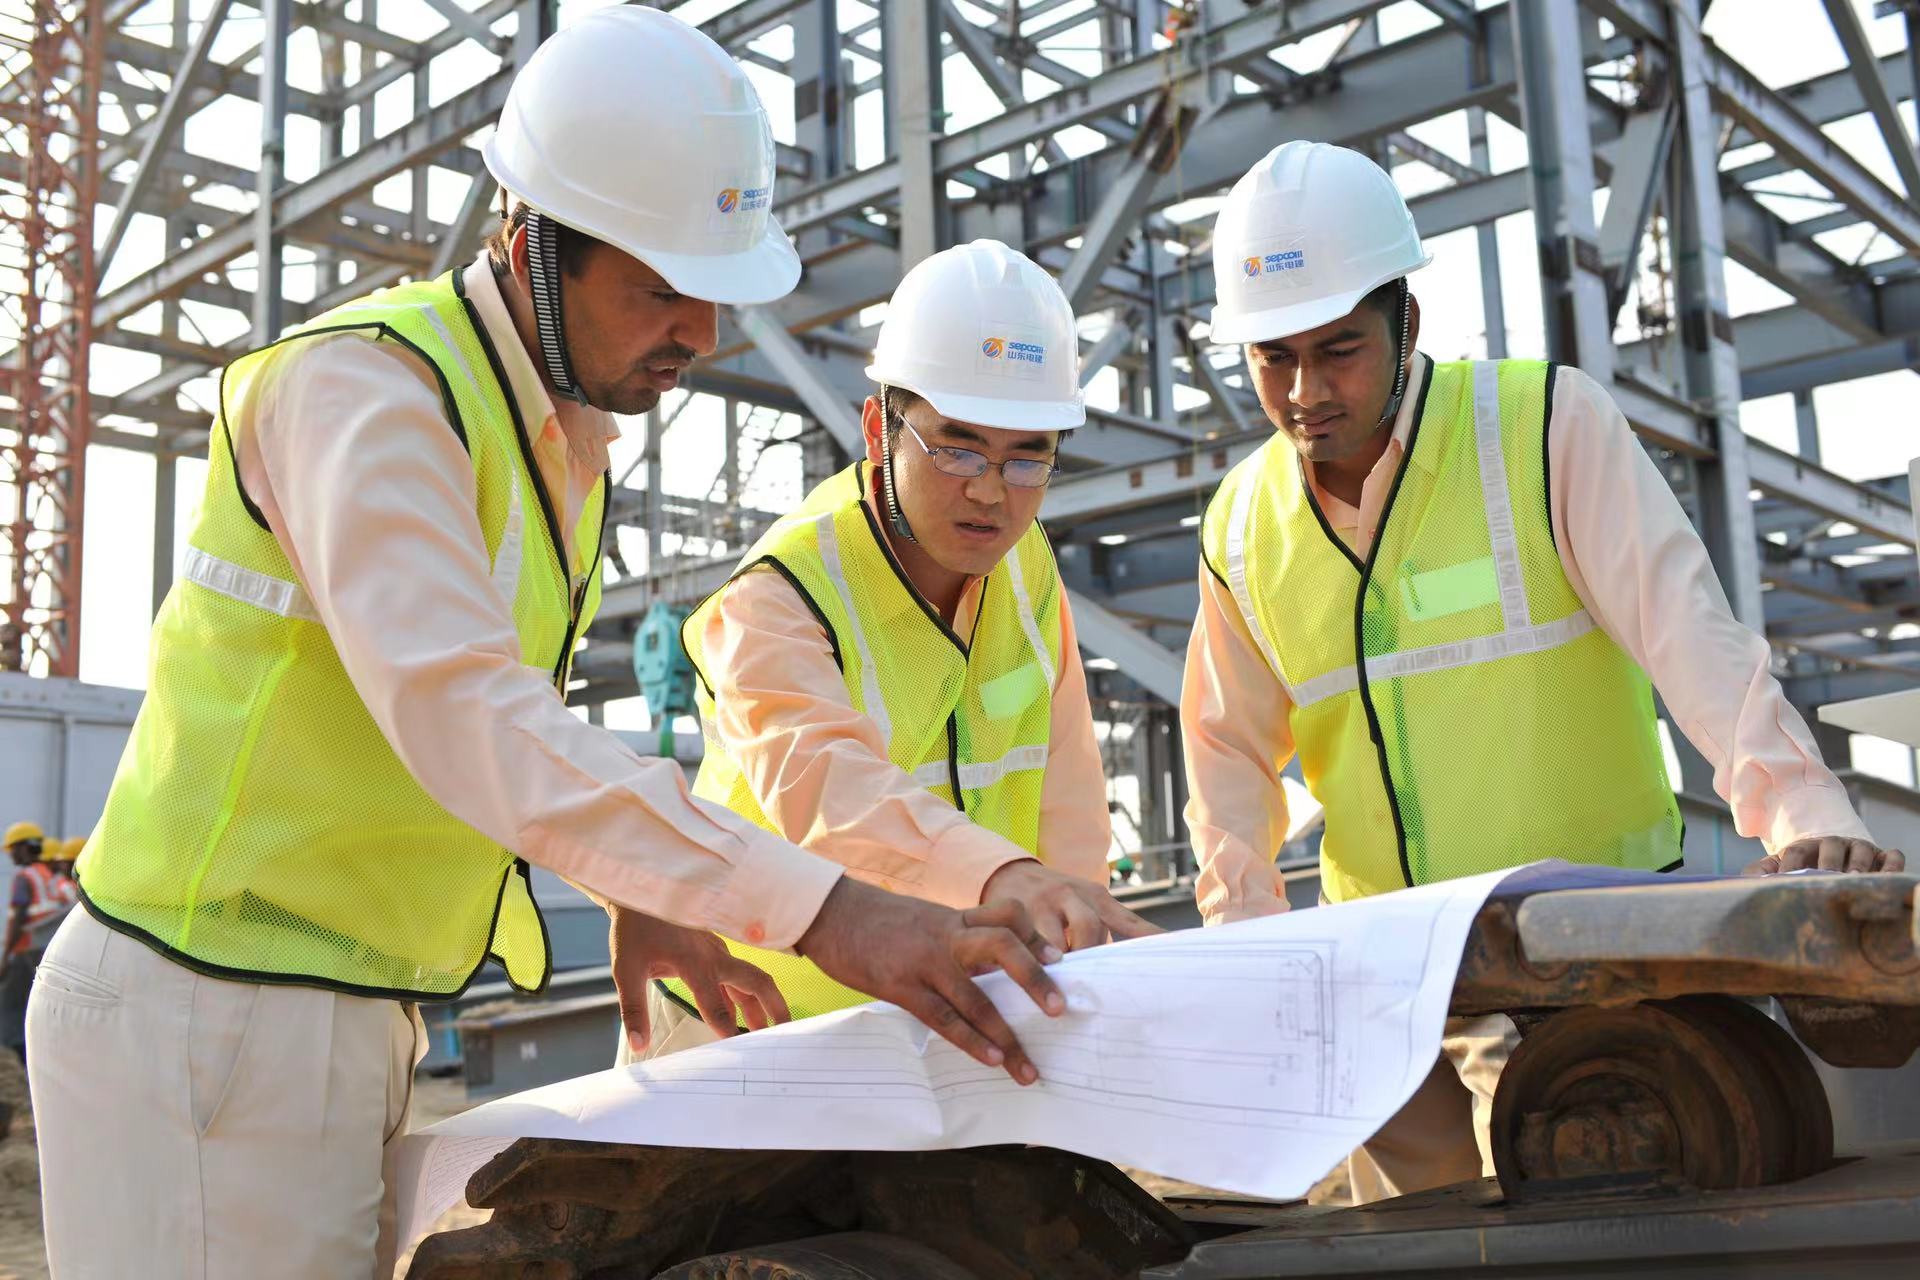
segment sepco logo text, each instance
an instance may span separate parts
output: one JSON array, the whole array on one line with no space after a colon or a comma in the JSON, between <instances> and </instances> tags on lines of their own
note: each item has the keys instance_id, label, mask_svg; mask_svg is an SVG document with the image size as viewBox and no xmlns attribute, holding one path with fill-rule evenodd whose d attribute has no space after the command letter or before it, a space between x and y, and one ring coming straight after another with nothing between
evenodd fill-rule
<instances>
[{"instance_id":1,"label":"sepco logo text","mask_svg":"<svg viewBox=\"0 0 1920 1280\"><path fill-rule=\"evenodd\" d=\"M981 345L982 354L991 359L1004 358L1010 362L1039 365L1045 362L1045 345L1003 339L998 337L984 339Z\"/></svg>"},{"instance_id":2,"label":"sepco logo text","mask_svg":"<svg viewBox=\"0 0 1920 1280\"><path fill-rule=\"evenodd\" d=\"M1304 250L1292 249L1249 257L1243 260L1243 272L1247 278L1252 278L1303 269L1306 265Z\"/></svg>"},{"instance_id":3,"label":"sepco logo text","mask_svg":"<svg viewBox=\"0 0 1920 1280\"><path fill-rule=\"evenodd\" d=\"M756 188L738 188L730 187L721 189L715 200L715 209L722 214L731 214L735 212L751 212L767 207L771 189L765 186Z\"/></svg>"}]
</instances>

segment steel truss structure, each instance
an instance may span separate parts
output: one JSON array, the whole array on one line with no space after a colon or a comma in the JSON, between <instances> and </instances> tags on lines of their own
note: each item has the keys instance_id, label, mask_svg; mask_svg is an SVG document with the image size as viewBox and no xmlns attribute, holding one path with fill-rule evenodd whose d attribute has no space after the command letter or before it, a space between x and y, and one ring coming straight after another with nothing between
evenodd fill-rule
<instances>
[{"instance_id":1,"label":"steel truss structure","mask_svg":"<svg viewBox=\"0 0 1920 1280\"><path fill-rule=\"evenodd\" d=\"M1506 354L1496 219L1532 211L1550 357L1582 366L1612 391L1705 535L1735 611L1769 635L1791 694L1804 706L1920 681L1920 595L1906 478L1857 483L1822 468L1811 393L1819 385L1920 365L1920 164L1898 108L1914 91L1920 4L1904 0L1907 49L1877 58L1850 0L1822 0L1849 65L1798 84L1767 84L1701 36L1699 0L1418 0L738 0L658 0L682 12L788 94L794 136L782 142L777 212L807 264L796 294L725 318L720 351L689 377L690 390L720 398L729 425L726 464L704 497L662 493L657 460L671 412L649 418L644 484L620 492L614 519L646 533L646 563L622 557L579 673L590 705L634 693L625 639L655 599L697 597L772 514L742 501L759 458L794 440L811 481L857 450L869 308L884 301L907 266L945 245L989 235L1023 247L1058 274L1083 319L1083 380L1114 370L1119 407L1091 414L1043 511L1073 591L1083 646L1118 669L1094 672L1096 696L1135 708L1118 717L1167 735L1195 599L1196 519L1211 485L1268 430L1237 354L1206 343L1210 202L1277 141L1300 136L1354 145L1424 182L1412 205L1424 236L1477 228L1488 355ZM388 34L377 0L201 0L66 0L101 21L99 200L113 212L97 253L104 278L137 215L165 220L165 252L95 297L92 342L159 359L155 376L92 401L92 442L157 455L155 601L170 576L173 460L205 451L206 413L182 391L251 343L358 292L465 261L498 214L472 136L495 118L514 68L555 25L551 0L424 0L444 24L425 40ZM235 167L187 147L185 124L229 95L259 104L260 164ZM1802 447L1787 453L1741 434L1741 400L1784 393L1797 399ZM1890 188L1824 127L1868 114L1895 158L1902 189ZM1727 304L1728 259L1786 292L1789 305L1734 318ZM499 69L442 101L430 91L438 61L472 43ZM287 179L288 120L316 123L323 155L311 177ZM325 72L318 89L287 83L288 39L310 28ZM1525 131L1529 163L1495 172L1487 132L1494 117ZM451 223L426 216L431 169L472 183ZM410 82L412 117L376 135L374 95ZM1454 155L1409 131L1462 112L1467 152ZM960 128L945 105L985 84L1000 109ZM217 37L251 5L259 41L216 58ZM45 181L18 149L0 156L8 194ZM1141 748L1142 775L1168 805L1170 752ZM1864 224L1881 256L1854 260L1830 246ZM17 441L34 413L16 376L7 421ZM1912 404L1847 430L1912 430ZM315 263L312 290L288 291L287 254ZM374 197L398 176L414 195L404 212ZM226 312L231 341L211 341L194 316ZM28 84L11 63L10 105ZM52 605L72 626L76 596Z\"/></svg>"}]
</instances>

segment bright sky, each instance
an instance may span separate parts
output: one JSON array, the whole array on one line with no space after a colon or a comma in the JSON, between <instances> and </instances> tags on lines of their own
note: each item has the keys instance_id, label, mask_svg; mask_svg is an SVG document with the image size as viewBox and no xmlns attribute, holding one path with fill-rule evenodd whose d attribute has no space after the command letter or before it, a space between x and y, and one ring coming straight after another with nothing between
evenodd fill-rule
<instances>
[{"instance_id":1,"label":"bright sky","mask_svg":"<svg viewBox=\"0 0 1920 1280\"><path fill-rule=\"evenodd\" d=\"M82 679L143 688L151 574L154 463L145 455L96 446L88 459ZM1920 450L1920 374L1901 372L1820 389L1816 394L1825 466L1856 480L1896 473ZM1724 2L1709 11L1707 34L1771 85L1800 81L1844 65L1819 0L1768 0L1766 22L1741 21L1753 8ZM1469 229L1429 241L1436 261L1416 279L1423 306L1423 347L1442 359L1485 355L1476 235ZM1509 354L1544 353L1530 214L1498 223ZM723 462L720 402L699 396L668 433L665 481L670 491L706 494ZM196 116L185 132L189 150L249 167L257 160L258 108L229 98ZM961 129L993 113L998 103L966 60L954 55L947 64L949 128ZM490 57L470 43L435 60L429 77L435 104L462 93L494 69ZM1798 444L1791 398L1783 396L1746 403L1741 420L1748 433L1791 451ZM1865 115L1833 125L1827 132L1897 190L1899 182L1879 133ZM148 268L162 253L160 222L137 217L105 283L110 287ZM772 452L747 497L751 505L778 506L797 497L797 459L789 449ZM386 31L422 39L445 24L423 0L380 0L379 25ZM96 386L120 392L158 372L158 359L116 351L97 361ZM1735 316L1787 304L1788 297L1731 262L1728 287ZM1098 71L1092 0L1073 0L1089 13L1090 24L1062 34L1052 56L1089 74ZM317 172L321 145L316 125L290 118L287 173L296 182ZM750 63L779 139L793 140L792 101L783 78ZM396 129L410 114L412 81L403 77L374 98L375 133ZM318 41L303 27L291 38L290 75L295 86L320 88ZM1418 125L1412 132L1464 161L1468 156L1464 113ZM427 203L434 219L451 222L466 191L463 177L435 169ZM259 15L242 8L229 17L214 56L230 58L259 40ZM1526 163L1525 136L1496 119L1490 123L1493 168L1504 172ZM182 462L175 548L183 546L204 476L204 462ZM1889 242L1856 229L1823 237L1823 243L1849 259L1891 257ZM880 94L858 100L859 167L878 162ZM173 2L189 3L197 19L208 0L154 0L133 19L136 32L165 41ZM1435 22L1418 4L1400 3L1382 12L1383 38L1395 39ZM1871 0L1855 0L1878 53L1905 46L1898 19L1873 19ZM246 330L239 317L189 306L209 341L224 342ZM289 254L288 293L311 298L315 272L305 251ZM1409 196L1443 184L1431 169L1410 163L1394 171ZM403 211L411 192L404 174L375 189L376 202ZM1326 57L1325 38L1282 53L1282 60L1305 68ZM1087 129L1058 135L1068 154L1083 154L1105 141ZM638 424L613 451L616 477L638 456ZM840 0L844 30L864 23L875 11L859 0ZM695 23L728 6L725 0L694 0L677 11ZM1823 208L1787 197L1771 202L1784 217L1800 218ZM756 48L781 57L792 51L788 30L764 36ZM1090 388L1094 403L1114 407L1115 381L1110 372ZM570 0L562 9L563 26L608 0ZM1896 753L1883 767L1912 782L1910 753ZM211 403L211 381L204 378L186 391L201 407ZM1818 191L1784 176L1767 184L1775 192ZM637 708L610 709L610 723L643 723ZM879 62L855 56L856 78L874 75ZM1195 201L1173 212L1188 218L1215 202ZM1044 93L1049 83L1029 73L1027 90ZM233 271L237 283L249 283L249 258ZM133 327L157 328L157 307ZM250 201L226 192L237 214ZM639 562L638 534L623 536ZM358 136L356 113L348 112L347 133ZM960 0L969 18L987 17Z\"/></svg>"}]
</instances>

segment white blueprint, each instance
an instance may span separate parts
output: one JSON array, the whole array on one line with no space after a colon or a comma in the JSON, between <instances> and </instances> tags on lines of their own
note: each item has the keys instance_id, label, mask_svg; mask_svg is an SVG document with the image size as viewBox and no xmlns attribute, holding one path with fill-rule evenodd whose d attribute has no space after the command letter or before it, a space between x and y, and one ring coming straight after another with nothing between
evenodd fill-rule
<instances>
[{"instance_id":1,"label":"white blueprint","mask_svg":"<svg viewBox=\"0 0 1920 1280\"><path fill-rule=\"evenodd\" d=\"M1049 1019L1001 974L981 980L1041 1071L1041 1083L1025 1089L958 1052L893 1005L872 1004L533 1090L486 1104L407 1138L397 1190L403 1240L410 1241L458 1199L468 1175L513 1139L522 1136L721 1148L912 1150L1017 1142L1063 1148L1181 1180L1272 1198L1299 1197L1412 1096L1434 1063L1463 946L1473 917L1506 873L1496 873L1206 930L1187 930L1071 954L1049 970L1068 996L1068 1013Z\"/></svg>"}]
</instances>

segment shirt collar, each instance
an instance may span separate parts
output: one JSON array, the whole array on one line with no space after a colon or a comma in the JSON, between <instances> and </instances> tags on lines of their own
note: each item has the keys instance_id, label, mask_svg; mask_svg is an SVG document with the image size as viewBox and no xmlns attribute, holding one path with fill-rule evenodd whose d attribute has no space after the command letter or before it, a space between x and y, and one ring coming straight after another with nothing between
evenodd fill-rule
<instances>
[{"instance_id":1,"label":"shirt collar","mask_svg":"<svg viewBox=\"0 0 1920 1280\"><path fill-rule=\"evenodd\" d=\"M463 280L468 298L473 302L482 325L500 357L511 397L531 438L537 438L549 418L557 418L572 447L588 461L595 452L604 458L606 443L622 434L614 415L575 403L556 407L513 322L488 254L484 250L465 270Z\"/></svg>"},{"instance_id":2,"label":"shirt collar","mask_svg":"<svg viewBox=\"0 0 1920 1280\"><path fill-rule=\"evenodd\" d=\"M1432 367L1431 359L1416 352L1402 402L1395 419L1392 438L1404 455L1408 449L1422 403L1422 395ZM1432 470L1431 450L1425 455L1416 450L1413 458L1425 469Z\"/></svg>"}]
</instances>

